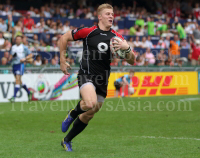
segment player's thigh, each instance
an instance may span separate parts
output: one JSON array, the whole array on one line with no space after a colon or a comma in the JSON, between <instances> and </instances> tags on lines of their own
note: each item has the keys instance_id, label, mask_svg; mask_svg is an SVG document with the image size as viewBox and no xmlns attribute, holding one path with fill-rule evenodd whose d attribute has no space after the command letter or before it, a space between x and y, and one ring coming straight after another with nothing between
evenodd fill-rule
<instances>
[{"instance_id":1,"label":"player's thigh","mask_svg":"<svg viewBox=\"0 0 200 158\"><path fill-rule=\"evenodd\" d=\"M88 82L84 84L80 87L80 93L82 97L82 99L86 105L88 105L94 107L97 103L97 97L94 85L90 82Z\"/></svg>"}]
</instances>

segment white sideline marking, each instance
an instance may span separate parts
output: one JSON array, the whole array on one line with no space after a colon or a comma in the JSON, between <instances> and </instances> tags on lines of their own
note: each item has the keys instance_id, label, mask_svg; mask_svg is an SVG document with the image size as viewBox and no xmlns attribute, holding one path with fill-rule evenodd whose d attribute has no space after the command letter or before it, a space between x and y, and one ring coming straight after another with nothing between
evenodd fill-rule
<instances>
[{"instance_id":1,"label":"white sideline marking","mask_svg":"<svg viewBox=\"0 0 200 158\"><path fill-rule=\"evenodd\" d=\"M179 101L193 101L200 100L200 98L188 98L184 99L180 99Z\"/></svg>"},{"instance_id":2,"label":"white sideline marking","mask_svg":"<svg viewBox=\"0 0 200 158\"><path fill-rule=\"evenodd\" d=\"M177 137L168 138L170 137L164 137L158 136L160 137L150 136L133 136L139 138L144 138L157 139L173 139L186 140L196 140L200 141L200 138L191 138Z\"/></svg>"}]
</instances>

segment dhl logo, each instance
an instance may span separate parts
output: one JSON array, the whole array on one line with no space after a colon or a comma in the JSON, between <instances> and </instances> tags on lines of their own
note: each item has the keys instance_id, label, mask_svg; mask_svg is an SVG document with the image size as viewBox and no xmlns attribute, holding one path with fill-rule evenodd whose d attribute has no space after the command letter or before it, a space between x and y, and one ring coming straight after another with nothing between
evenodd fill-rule
<instances>
[{"instance_id":1,"label":"dhl logo","mask_svg":"<svg viewBox=\"0 0 200 158\"><path fill-rule=\"evenodd\" d=\"M146 75L143 73L144 74L143 76L142 73L138 76L136 76L132 77L132 87L134 87L135 91L134 95L132 96L146 96L165 95L182 95L191 93L188 88L193 89L190 85L190 81L192 80L192 75L194 75L195 74L190 75L181 73L168 73L169 75L162 73L157 74L153 73L150 75ZM108 94L109 95L106 96L111 97L115 95L115 89L111 88L111 85L109 85ZM125 95L128 95L128 86L126 86L125 89ZM117 77L116 75L114 76L113 74L112 80ZM122 89L120 89L120 94L122 91ZM193 84L194 88L196 83ZM181 76L182 78L179 77Z\"/></svg>"},{"instance_id":2,"label":"dhl logo","mask_svg":"<svg viewBox=\"0 0 200 158\"><path fill-rule=\"evenodd\" d=\"M160 94L165 95L172 95L176 93L177 89L178 88L166 88L169 87L174 76L155 76L155 78L153 82L151 82L152 76L144 76L144 78L142 82L141 86L139 90L138 95L145 95L147 91L147 88L151 88L149 92L149 95L156 95L157 91L160 90ZM136 76L135 75L132 79L132 85L135 89L135 91L137 91L137 87L139 87L140 81L138 77ZM183 94L187 94L187 87L184 87L183 92ZM161 82L163 78L164 78L163 82ZM160 87L162 88L159 88Z\"/></svg>"}]
</instances>

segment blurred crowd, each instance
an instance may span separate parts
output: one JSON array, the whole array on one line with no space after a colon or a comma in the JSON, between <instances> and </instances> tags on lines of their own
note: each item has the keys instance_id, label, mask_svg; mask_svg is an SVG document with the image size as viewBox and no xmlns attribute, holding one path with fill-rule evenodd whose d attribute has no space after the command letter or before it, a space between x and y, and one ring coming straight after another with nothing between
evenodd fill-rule
<instances>
[{"instance_id":1,"label":"blurred crowd","mask_svg":"<svg viewBox=\"0 0 200 158\"><path fill-rule=\"evenodd\" d=\"M123 3L120 7L114 6L114 15L115 19L112 28L122 34L128 37L128 41L132 49L138 57L137 57L135 65L141 66L150 65L157 65L161 66L166 65L173 66L177 65L181 66L185 61L190 62L194 65L199 65L200 47L200 26L197 21L200 20L200 9L199 4L192 1L171 1L157 0L155 1L147 1L145 5L150 7L148 8L139 5L135 0L131 5L127 6ZM9 0L7 0L5 5L0 4L0 16L8 17L6 19L1 17L0 18L0 50L4 54L0 64L5 65L10 63L5 61L8 58L10 49L15 42L15 37L20 34L23 38L23 44L29 47L32 52L36 52L40 51L47 52L59 52L58 41L62 35L69 30L75 29L77 27L71 25L69 20L62 21L58 19L54 22L53 18L64 18L71 19L75 18L82 19L90 19L92 20L97 19L97 15L96 10L97 6L92 4L92 2L85 0L78 0L78 8L73 7L70 2L63 4L50 3L35 9L32 5L29 10L23 11L15 10L13 5L11 5ZM46 63L54 65L59 64L57 54L52 60L42 59L42 56L36 53L36 57L33 63L35 65L45 65ZM118 25L118 21L124 18L134 18L135 22L133 26L129 28L119 29ZM189 49L190 53L187 58L180 58L180 49ZM68 47L82 47L82 41L68 42ZM118 59L114 59L110 65L129 65L124 61L119 61ZM151 40L152 36L160 36L158 43L153 44ZM137 51L133 50L140 48L146 49L145 53L139 55ZM75 64L74 59L67 55L66 60L73 65ZM160 50L157 54L152 54L151 49L155 48ZM34 17L39 17L40 21L35 23ZM17 21L13 21L13 16L18 16L19 17ZM179 22L183 19L187 20L184 23ZM165 49L169 50L169 53L166 53ZM173 23L169 22L173 19ZM93 24L97 24L96 20ZM30 39L30 32L32 36Z\"/></svg>"}]
</instances>

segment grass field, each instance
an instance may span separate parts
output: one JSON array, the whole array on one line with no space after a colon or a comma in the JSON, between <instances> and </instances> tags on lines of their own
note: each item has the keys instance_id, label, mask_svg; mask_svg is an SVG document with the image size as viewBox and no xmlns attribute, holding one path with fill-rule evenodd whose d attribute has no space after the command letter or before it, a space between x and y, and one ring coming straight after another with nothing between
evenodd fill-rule
<instances>
[{"instance_id":1,"label":"grass field","mask_svg":"<svg viewBox=\"0 0 200 158\"><path fill-rule=\"evenodd\" d=\"M0 108L0 158L6 158L10 157L19 158L59 158L63 157L99 158L109 158L113 157L126 158L200 158L200 96L186 96L170 97L135 98L111 99L106 99L103 107L100 112L96 114L94 118L83 132L74 139L72 144L74 152L65 152L60 145L60 141L66 135L60 131L60 124L65 117L68 110L76 105L77 101L49 101L11 104L9 103L1 103Z\"/></svg>"}]
</instances>

